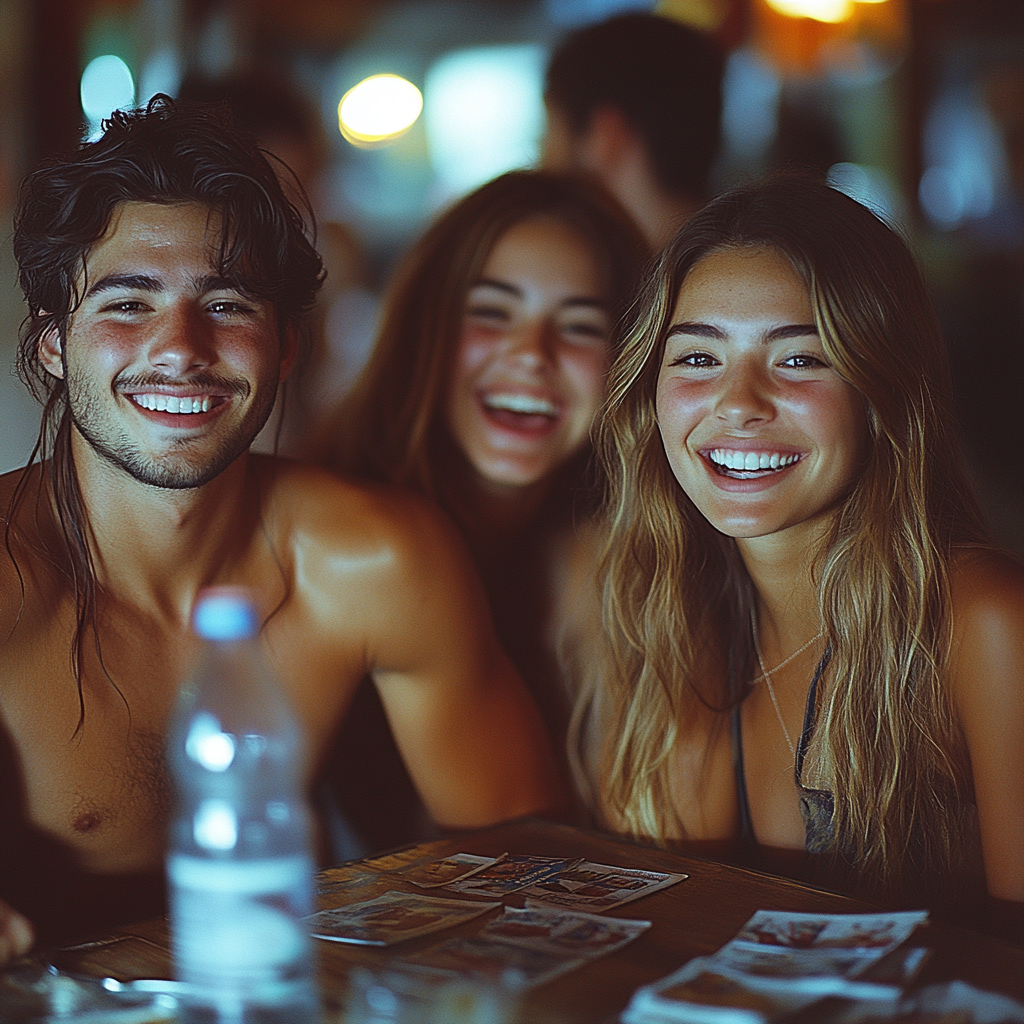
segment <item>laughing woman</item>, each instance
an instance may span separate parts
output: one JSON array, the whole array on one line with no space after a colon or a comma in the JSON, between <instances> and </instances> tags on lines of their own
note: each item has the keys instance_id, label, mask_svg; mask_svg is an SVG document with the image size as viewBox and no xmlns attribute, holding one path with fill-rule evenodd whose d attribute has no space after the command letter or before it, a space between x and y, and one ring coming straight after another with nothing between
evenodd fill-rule
<instances>
[{"instance_id":1,"label":"laughing woman","mask_svg":"<svg viewBox=\"0 0 1024 1024\"><path fill-rule=\"evenodd\" d=\"M573 602L564 585L578 556L578 528L594 508L588 485L591 423L603 402L614 327L637 285L646 252L641 236L618 204L599 187L573 177L538 170L503 174L460 201L428 230L400 265L389 292L374 354L352 396L328 428L321 461L337 471L414 489L436 500L460 527L482 577L502 643L533 692L557 747L563 749L569 710L553 653L557 606ZM409 838L397 832L373 837L376 843ZM371 762L376 783L381 758ZM372 815L379 820L382 809L377 799Z\"/></svg>"},{"instance_id":2,"label":"laughing woman","mask_svg":"<svg viewBox=\"0 0 1024 1024\"><path fill-rule=\"evenodd\" d=\"M692 218L663 255L633 314L611 376L600 445L610 483L608 540L601 573L608 652L577 704L573 727L577 774L607 827L653 840L742 840L761 849L801 851L802 869L854 889L904 901L975 890L1009 901L1024 901L1024 578L1018 564L991 549L957 453L946 350L920 276L905 242L867 209L822 183L780 175L725 194Z\"/></svg>"}]
</instances>

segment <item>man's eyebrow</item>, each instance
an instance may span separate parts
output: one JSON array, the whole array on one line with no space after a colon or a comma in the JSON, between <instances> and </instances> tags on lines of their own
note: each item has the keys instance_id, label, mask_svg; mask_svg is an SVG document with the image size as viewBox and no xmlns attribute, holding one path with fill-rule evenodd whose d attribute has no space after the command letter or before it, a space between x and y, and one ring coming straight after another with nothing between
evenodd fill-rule
<instances>
[{"instance_id":1,"label":"man's eyebrow","mask_svg":"<svg viewBox=\"0 0 1024 1024\"><path fill-rule=\"evenodd\" d=\"M111 274L99 279L88 289L87 297L111 290L124 289L154 292L162 290L164 284L156 278L147 275L131 274L127 275Z\"/></svg>"},{"instance_id":2,"label":"man's eyebrow","mask_svg":"<svg viewBox=\"0 0 1024 1024\"><path fill-rule=\"evenodd\" d=\"M671 337L675 335L687 335L718 340L724 340L725 334L718 328L710 324L688 321L675 324L669 328L666 337ZM769 342L812 335L819 336L817 326L813 324L790 324L774 328L765 333L763 340Z\"/></svg>"},{"instance_id":3,"label":"man's eyebrow","mask_svg":"<svg viewBox=\"0 0 1024 1024\"><path fill-rule=\"evenodd\" d=\"M209 275L198 279L196 283L197 290L201 292L216 291L234 291L247 296L255 296L255 292L242 281L236 278L230 278L219 275Z\"/></svg>"},{"instance_id":4,"label":"man's eyebrow","mask_svg":"<svg viewBox=\"0 0 1024 1024\"><path fill-rule=\"evenodd\" d=\"M108 291L124 289L151 292L163 291L164 283L158 278L143 274L110 274L98 280L88 289L87 296L92 296ZM197 292L202 293L213 291L234 291L250 297L254 292L239 280L217 275L207 275L195 280L194 285Z\"/></svg>"}]
</instances>

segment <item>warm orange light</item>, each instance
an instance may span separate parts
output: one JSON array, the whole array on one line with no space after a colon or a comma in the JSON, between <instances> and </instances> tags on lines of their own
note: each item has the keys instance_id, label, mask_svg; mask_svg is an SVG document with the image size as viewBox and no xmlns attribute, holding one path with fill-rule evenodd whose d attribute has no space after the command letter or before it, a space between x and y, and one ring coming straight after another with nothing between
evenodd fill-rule
<instances>
[{"instance_id":1,"label":"warm orange light","mask_svg":"<svg viewBox=\"0 0 1024 1024\"><path fill-rule=\"evenodd\" d=\"M769 7L786 16L807 18L826 23L839 23L849 19L853 12L853 0L766 0Z\"/></svg>"}]
</instances>

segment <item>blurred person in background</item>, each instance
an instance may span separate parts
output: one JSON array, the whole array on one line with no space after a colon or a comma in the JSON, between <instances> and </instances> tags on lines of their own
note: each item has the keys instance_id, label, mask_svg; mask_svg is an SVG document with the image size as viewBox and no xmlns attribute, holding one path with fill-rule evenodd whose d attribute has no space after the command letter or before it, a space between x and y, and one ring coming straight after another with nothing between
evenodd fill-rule
<instances>
[{"instance_id":1,"label":"blurred person in background","mask_svg":"<svg viewBox=\"0 0 1024 1024\"><path fill-rule=\"evenodd\" d=\"M558 750L563 746L569 703L556 667L553 647L560 606L575 599L564 590L581 549L580 528L593 508L594 482L589 473L591 423L603 400L616 323L625 310L646 255L644 241L617 201L588 179L542 171L522 171L505 174L467 196L435 222L399 265L386 298L379 337L366 371L324 435L320 461L339 472L409 487L439 502L460 529L484 581L501 642L532 690ZM388 769L377 752L366 753L367 743L384 744L388 735L378 709L367 707L365 720L353 716L338 750L352 779L363 773L365 786L342 801L353 823L379 828L384 807L393 807L396 833L374 836L371 845L413 838L401 830L416 827L409 800L399 810L400 777L381 791ZM362 698L373 701L372 689L364 686Z\"/></svg>"},{"instance_id":2,"label":"blurred person in background","mask_svg":"<svg viewBox=\"0 0 1024 1024\"><path fill-rule=\"evenodd\" d=\"M545 96L548 118L542 149L542 166L554 169L577 169L594 175L619 201L639 225L651 246L658 249L670 240L684 221L706 201L710 170L720 146L724 57L715 39L672 20L648 14L624 14L581 29L567 36L557 47L546 71Z\"/></svg>"}]
</instances>

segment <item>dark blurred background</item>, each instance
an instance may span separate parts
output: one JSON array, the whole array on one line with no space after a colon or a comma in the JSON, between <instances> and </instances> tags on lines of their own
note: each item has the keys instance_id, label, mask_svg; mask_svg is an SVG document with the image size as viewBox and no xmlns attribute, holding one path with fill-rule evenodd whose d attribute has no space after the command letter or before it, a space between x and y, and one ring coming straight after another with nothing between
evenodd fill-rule
<instances>
[{"instance_id":1,"label":"dark blurred background","mask_svg":"<svg viewBox=\"0 0 1024 1024\"><path fill-rule=\"evenodd\" d=\"M397 256L439 208L499 172L536 163L544 121L541 78L553 42L572 29L626 10L654 11L716 35L729 53L722 148L714 183L719 186L782 165L812 166L902 227L921 257L951 350L963 447L998 541L1024 555L1024 82L1024 2L1017 0L490 0L0 0L0 385L0 472L24 462L34 441L39 411L10 371L23 308L10 249L10 217L18 181L37 161L72 148L115 108L143 103L155 93L229 98L264 143L294 169L315 207L330 277L324 300L324 345L312 401L329 405L342 393L364 357L372 334L378 294ZM338 103L350 95L341 126Z\"/></svg>"}]
</instances>

